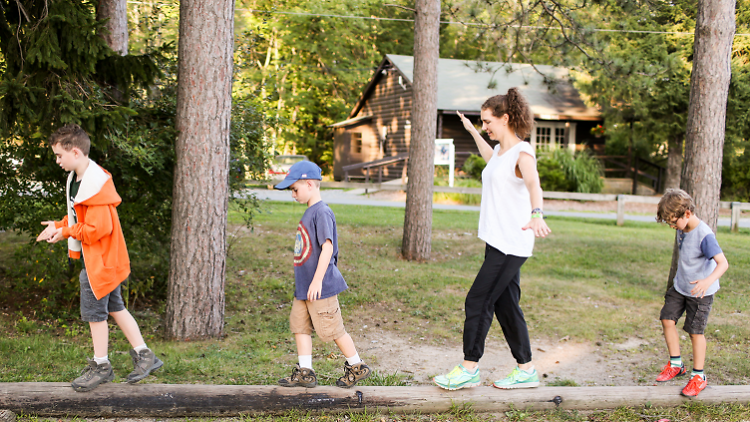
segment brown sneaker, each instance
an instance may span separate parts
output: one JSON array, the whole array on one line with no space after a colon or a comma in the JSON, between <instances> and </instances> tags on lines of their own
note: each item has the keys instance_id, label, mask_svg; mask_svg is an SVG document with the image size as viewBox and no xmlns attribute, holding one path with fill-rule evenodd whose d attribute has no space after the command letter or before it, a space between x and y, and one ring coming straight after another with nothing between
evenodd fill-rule
<instances>
[{"instance_id":1,"label":"brown sneaker","mask_svg":"<svg viewBox=\"0 0 750 422\"><path fill-rule=\"evenodd\" d=\"M147 377L151 372L160 368L163 366L163 362L157 358L152 350L148 349L142 350L138 354L134 349L130 349L130 354L132 358L134 369L127 377L127 383L135 383Z\"/></svg>"},{"instance_id":2,"label":"brown sneaker","mask_svg":"<svg viewBox=\"0 0 750 422\"><path fill-rule=\"evenodd\" d=\"M340 387L347 388L354 386L358 381L363 380L369 377L371 373L370 369L363 361L354 365L351 365L347 362L345 362L344 369L344 376L340 378L336 381L336 385Z\"/></svg>"},{"instance_id":3,"label":"brown sneaker","mask_svg":"<svg viewBox=\"0 0 750 422\"><path fill-rule=\"evenodd\" d=\"M285 387L298 387L312 388L317 386L317 378L313 369L307 368L301 368L298 363L293 370L291 376L277 380L279 385Z\"/></svg>"},{"instance_id":4,"label":"brown sneaker","mask_svg":"<svg viewBox=\"0 0 750 422\"><path fill-rule=\"evenodd\" d=\"M71 385L74 390L78 392L86 392L92 390L101 384L109 382L114 379L114 375L112 367L110 363L98 364L92 359L88 359L88 365L80 372L83 374L74 380Z\"/></svg>"}]
</instances>

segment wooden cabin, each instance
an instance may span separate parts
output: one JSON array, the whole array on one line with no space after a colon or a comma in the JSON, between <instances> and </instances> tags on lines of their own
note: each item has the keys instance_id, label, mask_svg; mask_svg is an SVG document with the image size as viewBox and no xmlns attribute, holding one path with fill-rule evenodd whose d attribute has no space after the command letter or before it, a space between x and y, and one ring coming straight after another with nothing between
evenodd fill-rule
<instances>
[{"instance_id":1,"label":"wooden cabin","mask_svg":"<svg viewBox=\"0 0 750 422\"><path fill-rule=\"evenodd\" d=\"M602 117L596 109L585 105L578 92L568 81L568 70L551 66L535 65L537 72L531 65L440 59L438 71L437 138L453 138L456 151L456 168L460 167L470 154L478 154L478 149L456 114L457 109L476 121L480 128L480 107L485 100L494 95L505 94L510 87L519 87L532 108L536 123L529 140L539 152L557 148L581 149L603 144L603 140L591 135L591 129L602 123ZM410 141L413 68L413 56L386 55L374 74L347 120L331 125L334 130L334 179L342 180L344 166L372 161L408 153ZM403 177L405 162L401 161L383 168L383 178L387 180ZM356 170L349 175L363 177L362 170ZM545 79L557 81L552 84L545 83Z\"/></svg>"}]
</instances>

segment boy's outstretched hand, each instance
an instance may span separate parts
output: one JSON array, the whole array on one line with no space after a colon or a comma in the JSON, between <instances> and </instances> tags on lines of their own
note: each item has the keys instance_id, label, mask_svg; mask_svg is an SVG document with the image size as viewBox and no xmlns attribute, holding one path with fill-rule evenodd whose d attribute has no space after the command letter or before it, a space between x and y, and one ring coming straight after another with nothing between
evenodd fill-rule
<instances>
[{"instance_id":1,"label":"boy's outstretched hand","mask_svg":"<svg viewBox=\"0 0 750 422\"><path fill-rule=\"evenodd\" d=\"M55 243L63 239L62 232L62 228L56 229L54 221L45 221L40 224L48 226L39 234L36 240L37 242L42 241L46 241L49 243Z\"/></svg>"}]
</instances>

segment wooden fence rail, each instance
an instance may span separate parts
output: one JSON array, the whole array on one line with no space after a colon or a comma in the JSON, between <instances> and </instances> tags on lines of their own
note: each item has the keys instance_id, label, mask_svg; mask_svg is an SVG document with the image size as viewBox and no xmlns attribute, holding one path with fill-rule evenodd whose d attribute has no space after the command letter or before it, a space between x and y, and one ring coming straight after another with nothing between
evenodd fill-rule
<instances>
[{"instance_id":1,"label":"wooden fence rail","mask_svg":"<svg viewBox=\"0 0 750 422\"><path fill-rule=\"evenodd\" d=\"M635 203L658 204L661 196L649 196L614 194L595 194L568 192L548 192L544 191L544 199L591 201L617 201L617 225L624 225L625 203ZM379 190L406 191L406 184L375 183L329 182L323 182L320 186L328 188L352 188L365 189L366 192ZM750 203L721 201L720 208L731 210L730 229L734 232L738 231L742 211L750 211ZM481 188L434 186L433 192L468 194L481 194Z\"/></svg>"},{"instance_id":2,"label":"wooden fence rail","mask_svg":"<svg viewBox=\"0 0 750 422\"><path fill-rule=\"evenodd\" d=\"M74 392L68 383L0 383L0 409L46 417L74 416L83 417L221 417L266 413L277 414L297 409L307 413L337 413L381 410L397 413L432 413L449 411L452 406L470 405L476 412L503 412L512 408L534 410L573 409L582 410L611 409L623 406L638 407L651 405L655 406L674 407L693 400L708 404L731 403L750 404L750 386L710 386L696 398L690 399L680 395L681 386L571 387L542 387L531 390L499 390L488 386L456 391L447 391L434 386L388 387L373 387L367 386L351 389L323 386L311 389L242 385L106 384L89 393Z\"/></svg>"}]
</instances>

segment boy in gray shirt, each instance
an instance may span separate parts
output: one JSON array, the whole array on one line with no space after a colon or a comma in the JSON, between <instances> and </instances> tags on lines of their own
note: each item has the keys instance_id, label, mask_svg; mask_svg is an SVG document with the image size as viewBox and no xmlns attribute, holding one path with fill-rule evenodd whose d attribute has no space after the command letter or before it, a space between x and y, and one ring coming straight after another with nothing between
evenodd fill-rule
<instances>
[{"instance_id":1,"label":"boy in gray shirt","mask_svg":"<svg viewBox=\"0 0 750 422\"><path fill-rule=\"evenodd\" d=\"M679 336L676 327L677 320L685 313L685 323L683 329L690 335L693 349L693 370L687 385L682 391L682 395L690 397L698 395L708 385L703 371L706 351L706 343L704 332L713 301L713 296L719 289L719 279L728 268L728 263L711 228L696 216L692 198L685 191L678 189L668 189L658 204L657 221L666 223L677 232L679 252L678 268L673 281L673 286L665 293L665 303L660 314L664 334L671 360L663 369L655 381L664 382L685 374L686 370L680 356Z\"/></svg>"},{"instance_id":2,"label":"boy in gray shirt","mask_svg":"<svg viewBox=\"0 0 750 422\"><path fill-rule=\"evenodd\" d=\"M345 330L337 296L348 287L337 266L338 256L338 247L336 223L334 213L321 199L320 189L321 169L311 161L302 161L293 165L284 180L274 187L278 189L290 189L295 200L308 206L298 225L294 251L295 293L290 318L290 328L295 337L299 361L290 376L279 380L279 385L286 387L316 387L317 378L312 366L312 340L311 335L314 329L320 339L326 342L334 340L346 359L343 376L336 381L338 387L351 387L370 375L370 368L360 359L351 337Z\"/></svg>"}]
</instances>

